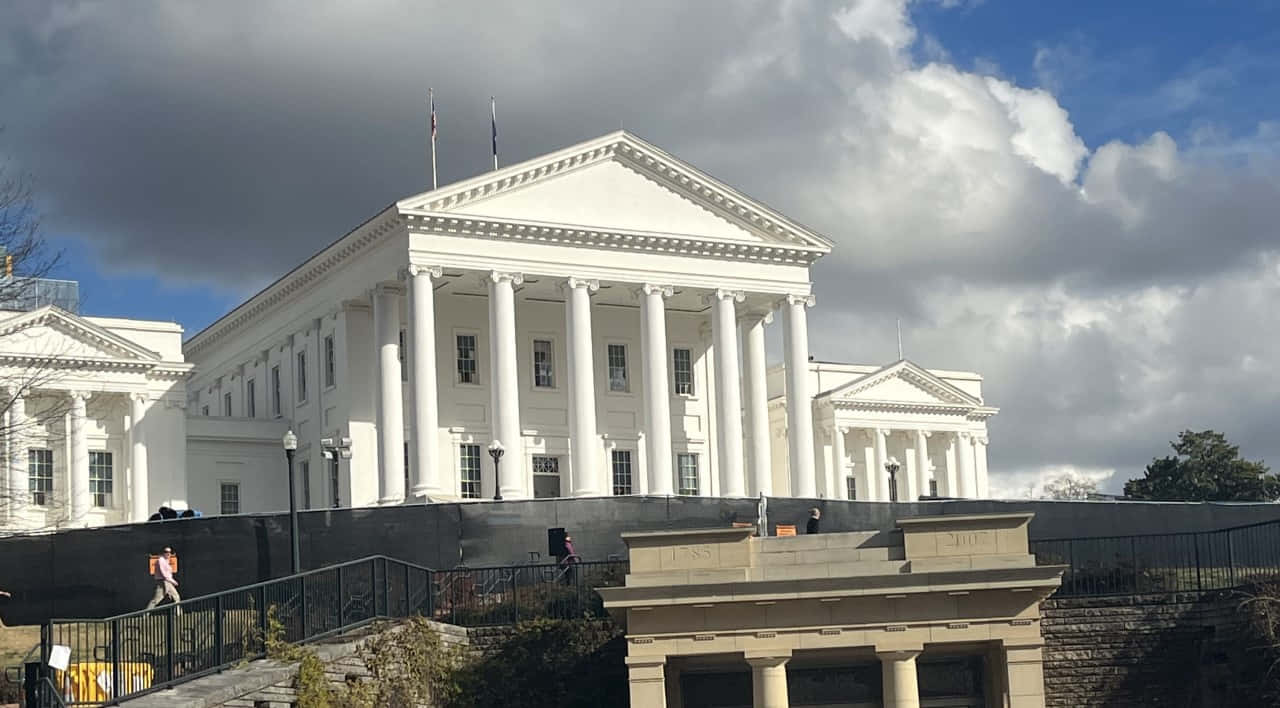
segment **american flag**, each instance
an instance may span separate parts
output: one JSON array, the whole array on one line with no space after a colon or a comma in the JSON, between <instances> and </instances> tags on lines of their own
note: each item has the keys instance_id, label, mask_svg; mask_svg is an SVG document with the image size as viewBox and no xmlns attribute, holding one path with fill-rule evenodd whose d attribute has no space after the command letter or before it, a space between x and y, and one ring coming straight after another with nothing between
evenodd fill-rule
<instances>
[{"instance_id":1,"label":"american flag","mask_svg":"<svg viewBox=\"0 0 1280 708\"><path fill-rule=\"evenodd\" d=\"M437 136L437 126L436 113L434 105L433 91L430 98L430 121L431 137L434 142Z\"/></svg>"}]
</instances>

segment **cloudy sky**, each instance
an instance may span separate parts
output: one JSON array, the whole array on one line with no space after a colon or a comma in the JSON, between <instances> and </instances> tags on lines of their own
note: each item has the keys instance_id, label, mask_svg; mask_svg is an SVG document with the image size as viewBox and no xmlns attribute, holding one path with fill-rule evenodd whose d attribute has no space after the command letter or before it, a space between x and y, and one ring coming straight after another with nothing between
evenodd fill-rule
<instances>
[{"instance_id":1,"label":"cloudy sky","mask_svg":"<svg viewBox=\"0 0 1280 708\"><path fill-rule=\"evenodd\" d=\"M194 333L268 281L389 203L426 185L424 94L434 86L439 112L442 183L484 171L488 157L488 96L497 95L503 162L528 158L623 126L834 238L838 248L813 271L819 300L811 325L812 351L820 359L880 363L896 358L894 320L902 319L907 356L928 367L974 369L985 375L987 400L1003 409L991 425L992 490L1016 495L1046 476L1076 469L1115 491L1184 428L1222 430L1252 458L1280 460L1275 421L1280 382L1280 74L1280 4L1273 0L1031 3L1024 0L921 0L513 3L338 2L10 2L0 6L0 153L36 177L47 236L67 252L63 277L81 279L87 313L177 320Z\"/></svg>"}]
</instances>

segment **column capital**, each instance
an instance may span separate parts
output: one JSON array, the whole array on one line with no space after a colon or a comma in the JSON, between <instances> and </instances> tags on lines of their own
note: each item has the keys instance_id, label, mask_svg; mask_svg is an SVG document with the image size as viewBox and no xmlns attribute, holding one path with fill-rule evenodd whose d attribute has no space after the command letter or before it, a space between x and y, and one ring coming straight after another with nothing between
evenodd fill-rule
<instances>
[{"instance_id":1,"label":"column capital","mask_svg":"<svg viewBox=\"0 0 1280 708\"><path fill-rule=\"evenodd\" d=\"M876 652L877 656L883 661L905 661L913 659L919 656L923 651L923 646L918 647L902 648L891 648L881 649L877 647Z\"/></svg>"},{"instance_id":2,"label":"column capital","mask_svg":"<svg viewBox=\"0 0 1280 708\"><path fill-rule=\"evenodd\" d=\"M816 303L816 296L810 293L808 294L788 294L783 297L780 304L791 305L801 304L807 307L813 307Z\"/></svg>"},{"instance_id":3,"label":"column capital","mask_svg":"<svg viewBox=\"0 0 1280 708\"><path fill-rule=\"evenodd\" d=\"M433 266L414 264L410 264L403 272L410 277L415 277L419 275L426 275L432 278L441 278L443 272L441 266Z\"/></svg>"},{"instance_id":4,"label":"column capital","mask_svg":"<svg viewBox=\"0 0 1280 708\"><path fill-rule=\"evenodd\" d=\"M664 299L673 296L674 290L673 286L669 285L656 284L652 283L644 283L635 289L635 294L640 297L656 293L660 294Z\"/></svg>"},{"instance_id":5,"label":"column capital","mask_svg":"<svg viewBox=\"0 0 1280 708\"><path fill-rule=\"evenodd\" d=\"M874 429L874 435L877 435L881 437L888 438L894 431L888 428L881 428L883 427Z\"/></svg>"},{"instance_id":6,"label":"column capital","mask_svg":"<svg viewBox=\"0 0 1280 708\"><path fill-rule=\"evenodd\" d=\"M67 392L68 397L72 399L73 401L78 399L84 401L86 401L94 395L93 392L78 390L72 390Z\"/></svg>"},{"instance_id":7,"label":"column capital","mask_svg":"<svg viewBox=\"0 0 1280 708\"><path fill-rule=\"evenodd\" d=\"M932 437L933 431L921 428L915 431L917 435L926 438Z\"/></svg>"},{"instance_id":8,"label":"column capital","mask_svg":"<svg viewBox=\"0 0 1280 708\"><path fill-rule=\"evenodd\" d=\"M713 304L717 301L730 300L736 303L740 303L745 301L745 291L718 288L705 295L703 299L706 304Z\"/></svg>"},{"instance_id":9,"label":"column capital","mask_svg":"<svg viewBox=\"0 0 1280 708\"><path fill-rule=\"evenodd\" d=\"M507 272L494 270L489 272L487 279L494 283L509 282L513 285L521 285L524 281L524 277L523 273L515 272Z\"/></svg>"},{"instance_id":10,"label":"column capital","mask_svg":"<svg viewBox=\"0 0 1280 708\"><path fill-rule=\"evenodd\" d=\"M738 313L738 324L744 324L753 325L757 322L762 322L766 324L771 324L774 319L773 310L745 309Z\"/></svg>"},{"instance_id":11,"label":"column capital","mask_svg":"<svg viewBox=\"0 0 1280 708\"><path fill-rule=\"evenodd\" d=\"M143 404L147 403L150 399L150 394L143 392L134 392L129 394L129 397L132 402Z\"/></svg>"},{"instance_id":12,"label":"column capital","mask_svg":"<svg viewBox=\"0 0 1280 708\"><path fill-rule=\"evenodd\" d=\"M744 657L747 663L754 668L770 668L780 666L786 664L792 657L792 651L789 649L763 649L759 650L748 650L744 651Z\"/></svg>"},{"instance_id":13,"label":"column capital","mask_svg":"<svg viewBox=\"0 0 1280 708\"><path fill-rule=\"evenodd\" d=\"M988 445L988 439L984 436L972 435L974 444L984 446Z\"/></svg>"},{"instance_id":14,"label":"column capital","mask_svg":"<svg viewBox=\"0 0 1280 708\"><path fill-rule=\"evenodd\" d=\"M583 287L589 294L598 291L599 287L599 281L595 279L586 279L571 276L560 283L559 287L562 293Z\"/></svg>"},{"instance_id":15,"label":"column capital","mask_svg":"<svg viewBox=\"0 0 1280 708\"><path fill-rule=\"evenodd\" d=\"M404 286L398 281L394 282L381 282L375 285L369 292L371 299L385 295L390 295L399 296L405 294ZM290 340L289 345L293 344Z\"/></svg>"},{"instance_id":16,"label":"column capital","mask_svg":"<svg viewBox=\"0 0 1280 708\"><path fill-rule=\"evenodd\" d=\"M957 440L963 441L967 441L971 438L971 434L968 432L962 431L954 433Z\"/></svg>"}]
</instances>

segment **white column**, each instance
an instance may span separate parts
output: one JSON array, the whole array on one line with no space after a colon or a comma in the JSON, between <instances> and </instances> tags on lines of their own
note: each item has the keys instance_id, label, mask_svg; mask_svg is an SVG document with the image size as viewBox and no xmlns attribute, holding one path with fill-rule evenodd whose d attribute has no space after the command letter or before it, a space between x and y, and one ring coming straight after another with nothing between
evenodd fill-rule
<instances>
[{"instance_id":1,"label":"white column","mask_svg":"<svg viewBox=\"0 0 1280 708\"><path fill-rule=\"evenodd\" d=\"M144 438L144 427L143 422L146 414L148 395L144 393L135 393L130 396L130 429L129 434L131 446L130 507L130 521L135 522L146 522L150 515L147 449Z\"/></svg>"},{"instance_id":2,"label":"white column","mask_svg":"<svg viewBox=\"0 0 1280 708\"><path fill-rule=\"evenodd\" d=\"M670 388L665 312L665 299L673 295L673 287L664 285L644 284L637 292L641 299L641 337L644 402L644 449L645 465L641 468L647 471L647 494L668 495L674 493L673 454L671 439Z\"/></svg>"},{"instance_id":3,"label":"white column","mask_svg":"<svg viewBox=\"0 0 1280 708\"><path fill-rule=\"evenodd\" d=\"M9 442L8 486L9 490L8 498L9 516L13 519L31 500L29 489L28 472L28 455L26 441L26 404L19 388L15 387L9 390L10 397L8 434Z\"/></svg>"},{"instance_id":4,"label":"white column","mask_svg":"<svg viewBox=\"0 0 1280 708\"><path fill-rule=\"evenodd\" d=\"M70 479L70 522L75 526L83 525L90 506L89 469L87 434L86 428L87 408L86 402L90 394L82 392L72 392L69 415L70 457L69 473Z\"/></svg>"},{"instance_id":5,"label":"white column","mask_svg":"<svg viewBox=\"0 0 1280 708\"><path fill-rule=\"evenodd\" d=\"M791 654L790 650L770 650L767 656L753 656L751 652L747 652L746 660L752 668L753 686L753 708L789 708L786 666Z\"/></svg>"},{"instance_id":6,"label":"white column","mask_svg":"<svg viewBox=\"0 0 1280 708\"><path fill-rule=\"evenodd\" d=\"M811 394L808 387L808 373L807 308L816 302L812 295L790 295L784 301L784 355L789 465L792 484L792 495L798 497L816 497Z\"/></svg>"},{"instance_id":7,"label":"white column","mask_svg":"<svg viewBox=\"0 0 1280 708\"><path fill-rule=\"evenodd\" d=\"M909 444L910 436L909 431L903 431L904 444L903 449L904 455L900 463L901 467L897 476L899 486L902 491L899 496L900 501L912 502L917 500L920 493L918 482L920 475L918 467L918 457L910 452L913 446Z\"/></svg>"},{"instance_id":8,"label":"white column","mask_svg":"<svg viewBox=\"0 0 1280 708\"><path fill-rule=\"evenodd\" d=\"M412 393L411 422L412 439L411 464L414 498L443 493L438 452L438 411L437 368L433 279L442 277L441 268L412 265L408 268L410 295L410 330L408 334L410 354L410 389Z\"/></svg>"},{"instance_id":9,"label":"white column","mask_svg":"<svg viewBox=\"0 0 1280 708\"><path fill-rule=\"evenodd\" d=\"M920 702L917 674L916 658L921 652L917 650L909 651L882 651L876 652L882 663L882 684L884 708L919 708Z\"/></svg>"},{"instance_id":10,"label":"white column","mask_svg":"<svg viewBox=\"0 0 1280 708\"><path fill-rule=\"evenodd\" d=\"M715 351L717 441L719 450L720 496L745 496L745 479L743 465L742 415L735 304L745 299L744 292L719 289L711 293L713 346ZM811 428L807 438L810 449L814 446Z\"/></svg>"},{"instance_id":11,"label":"white column","mask_svg":"<svg viewBox=\"0 0 1280 708\"><path fill-rule=\"evenodd\" d=\"M955 497L959 496L958 479L958 460L959 450L958 437L954 434L949 434L947 438L947 446L944 453L945 461L945 482L943 494L949 497Z\"/></svg>"},{"instance_id":12,"label":"white column","mask_svg":"<svg viewBox=\"0 0 1280 708\"><path fill-rule=\"evenodd\" d=\"M376 418L380 473L379 504L396 504L404 501L404 436L402 379L398 348L400 327L399 304L399 291L380 285L374 292L373 305L376 357L379 377L378 404Z\"/></svg>"},{"instance_id":13,"label":"white column","mask_svg":"<svg viewBox=\"0 0 1280 708\"><path fill-rule=\"evenodd\" d=\"M592 325L590 294L599 288L598 281L568 278L562 288L566 298L566 327L568 334L567 356L569 379L570 447L570 464L573 482L572 495L577 496L596 496L604 494L599 460L594 377Z\"/></svg>"},{"instance_id":14,"label":"white column","mask_svg":"<svg viewBox=\"0 0 1280 708\"><path fill-rule=\"evenodd\" d=\"M491 368L495 397L496 412L493 417L495 437L505 448L499 483L500 492L504 499L523 498L528 496L525 490L522 430L520 426L517 345L514 287L523 282L523 274L493 271L489 276L489 311L493 340L491 344Z\"/></svg>"},{"instance_id":15,"label":"white column","mask_svg":"<svg viewBox=\"0 0 1280 708\"><path fill-rule=\"evenodd\" d=\"M916 465L918 477L917 487L919 495L929 494L929 470L928 439L930 433L922 429L916 430Z\"/></svg>"},{"instance_id":16,"label":"white column","mask_svg":"<svg viewBox=\"0 0 1280 708\"><path fill-rule=\"evenodd\" d=\"M876 468L870 472L875 481L876 495L877 501L888 501L892 499L887 471L885 466L888 460L887 445L887 438L891 431L884 429L875 429L874 436L876 455Z\"/></svg>"},{"instance_id":17,"label":"white column","mask_svg":"<svg viewBox=\"0 0 1280 708\"><path fill-rule=\"evenodd\" d=\"M975 460L976 494L978 498L989 498L989 491L987 463L987 451L988 439L984 437L977 437L975 440Z\"/></svg>"},{"instance_id":18,"label":"white column","mask_svg":"<svg viewBox=\"0 0 1280 708\"><path fill-rule=\"evenodd\" d=\"M630 705L636 708L666 708L665 656L644 657L628 656L624 659L628 669Z\"/></svg>"},{"instance_id":19,"label":"white column","mask_svg":"<svg viewBox=\"0 0 1280 708\"><path fill-rule=\"evenodd\" d=\"M773 494L772 485L772 462L771 458L766 380L765 324L772 320L772 314L749 313L745 315L741 326L742 330L744 369L743 385L745 398L746 435L749 452L750 483L748 493L753 496Z\"/></svg>"},{"instance_id":20,"label":"white column","mask_svg":"<svg viewBox=\"0 0 1280 708\"><path fill-rule=\"evenodd\" d=\"M967 433L958 433L956 447L959 466L958 481L958 496L964 498L973 498L976 492L975 485L973 445L971 435Z\"/></svg>"},{"instance_id":21,"label":"white column","mask_svg":"<svg viewBox=\"0 0 1280 708\"><path fill-rule=\"evenodd\" d=\"M848 475L845 453L845 435L848 429L838 425L832 425L833 445L833 466L834 486L830 494L831 498L844 499L848 498L846 479ZM866 489L858 488L857 493L861 497L866 494Z\"/></svg>"}]
</instances>

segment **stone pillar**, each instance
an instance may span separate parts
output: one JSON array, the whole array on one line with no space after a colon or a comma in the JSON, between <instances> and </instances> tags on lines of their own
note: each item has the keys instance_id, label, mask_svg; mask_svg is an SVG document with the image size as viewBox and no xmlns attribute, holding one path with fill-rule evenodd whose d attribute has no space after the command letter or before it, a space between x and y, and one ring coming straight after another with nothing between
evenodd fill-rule
<instances>
[{"instance_id":1,"label":"stone pillar","mask_svg":"<svg viewBox=\"0 0 1280 708\"><path fill-rule=\"evenodd\" d=\"M958 476L958 496L964 498L973 498L976 492L975 485L974 460L972 436L968 433L958 433L956 445L959 469Z\"/></svg>"},{"instance_id":2,"label":"stone pillar","mask_svg":"<svg viewBox=\"0 0 1280 708\"><path fill-rule=\"evenodd\" d=\"M790 650L769 650L758 655L754 652L746 652L746 659L752 668L753 700L753 708L789 708L786 665L791 655Z\"/></svg>"},{"instance_id":3,"label":"stone pillar","mask_svg":"<svg viewBox=\"0 0 1280 708\"><path fill-rule=\"evenodd\" d=\"M568 335L567 355L569 388L568 395L570 422L570 465L573 482L572 495L577 496L596 496L604 494L600 470L599 439L597 433L596 404L594 383L593 346L590 293L599 289L599 281L568 278L562 287L566 302L566 328Z\"/></svg>"},{"instance_id":4,"label":"stone pillar","mask_svg":"<svg viewBox=\"0 0 1280 708\"><path fill-rule=\"evenodd\" d=\"M628 656L625 660L628 670L630 697L630 705L637 708L666 708L666 694L664 670L666 661L662 656L651 657L647 656L640 657Z\"/></svg>"},{"instance_id":5,"label":"stone pillar","mask_svg":"<svg viewBox=\"0 0 1280 708\"><path fill-rule=\"evenodd\" d=\"M916 658L921 652L917 650L900 650L896 651L877 651L882 664L883 690L883 708L919 708L920 702L917 677Z\"/></svg>"},{"instance_id":6,"label":"stone pillar","mask_svg":"<svg viewBox=\"0 0 1280 708\"><path fill-rule=\"evenodd\" d=\"M721 496L745 496L745 483L743 460L742 414L739 371L735 303L745 300L745 294L740 291L716 290L708 299L712 307L712 327L716 381L716 405L715 409ZM810 432L808 445L812 448L812 433Z\"/></svg>"},{"instance_id":7,"label":"stone pillar","mask_svg":"<svg viewBox=\"0 0 1280 708\"><path fill-rule=\"evenodd\" d=\"M976 480L975 491L978 498L989 498L989 484L987 464L987 451L988 439L984 437L977 437L975 440L975 472Z\"/></svg>"},{"instance_id":8,"label":"stone pillar","mask_svg":"<svg viewBox=\"0 0 1280 708\"><path fill-rule=\"evenodd\" d=\"M784 354L788 447L792 495L798 497L816 497L811 394L808 387L808 373L807 308L815 303L813 295L790 295L784 301Z\"/></svg>"},{"instance_id":9,"label":"stone pillar","mask_svg":"<svg viewBox=\"0 0 1280 708\"><path fill-rule=\"evenodd\" d=\"M408 336L411 359L409 377L412 396L411 419L412 447L410 456L414 498L443 493L438 446L438 414L437 367L433 279L442 277L441 268L412 265L408 268L410 324Z\"/></svg>"},{"instance_id":10,"label":"stone pillar","mask_svg":"<svg viewBox=\"0 0 1280 708\"><path fill-rule=\"evenodd\" d=\"M522 431L520 427L517 340L515 313L514 287L523 282L523 274L493 271L489 276L489 313L492 335L490 344L492 385L494 389L494 436L505 448L499 483L500 493L504 499L525 498L523 443Z\"/></svg>"},{"instance_id":11,"label":"stone pillar","mask_svg":"<svg viewBox=\"0 0 1280 708\"><path fill-rule=\"evenodd\" d=\"M129 436L131 445L130 510L130 520L135 523L147 521L150 513L148 464L143 422L146 414L148 395L144 393L130 394L130 427Z\"/></svg>"},{"instance_id":12,"label":"stone pillar","mask_svg":"<svg viewBox=\"0 0 1280 708\"><path fill-rule=\"evenodd\" d=\"M848 429L838 425L833 425L831 434L833 439L832 453L833 461L833 472L835 488L830 491L830 498L843 499L848 498L847 489L847 465L845 455L845 435ZM859 488L857 491L860 497L866 495L866 490Z\"/></svg>"},{"instance_id":13,"label":"stone pillar","mask_svg":"<svg viewBox=\"0 0 1280 708\"><path fill-rule=\"evenodd\" d=\"M890 501L892 496L889 490L890 484L887 471L885 466L889 458L887 451L887 438L891 431L884 429L876 429L874 433L876 450L876 466L871 475L875 481L876 492L878 501Z\"/></svg>"},{"instance_id":14,"label":"stone pillar","mask_svg":"<svg viewBox=\"0 0 1280 708\"><path fill-rule=\"evenodd\" d=\"M958 462L959 450L958 437L954 434L949 434L947 438L947 446L944 453L945 461L944 484L940 485L945 496L954 497L959 496L958 479Z\"/></svg>"},{"instance_id":15,"label":"stone pillar","mask_svg":"<svg viewBox=\"0 0 1280 708\"><path fill-rule=\"evenodd\" d=\"M646 444L645 453L647 472L648 494L669 495L674 491L673 456L671 440L670 390L665 314L665 299L673 294L672 286L645 284L639 290L642 301L642 357Z\"/></svg>"},{"instance_id":16,"label":"stone pillar","mask_svg":"<svg viewBox=\"0 0 1280 708\"><path fill-rule=\"evenodd\" d=\"M1005 686L1007 691L1008 708L1045 708L1042 647L1039 643L1021 644L1012 644L1006 643L1003 647L1006 676Z\"/></svg>"},{"instance_id":17,"label":"stone pillar","mask_svg":"<svg viewBox=\"0 0 1280 708\"><path fill-rule=\"evenodd\" d=\"M8 487L10 491L8 504L10 518L14 518L19 511L31 502L28 473L28 449L26 443L27 423L25 399L19 387L9 389L11 400L9 408L9 423L8 432L9 442Z\"/></svg>"},{"instance_id":18,"label":"stone pillar","mask_svg":"<svg viewBox=\"0 0 1280 708\"><path fill-rule=\"evenodd\" d=\"M87 435L87 400L90 394L83 392L72 392L69 415L70 457L69 473L70 477L69 501L70 513L69 519L72 525L78 526L83 525L91 504L89 478L89 461Z\"/></svg>"},{"instance_id":19,"label":"stone pillar","mask_svg":"<svg viewBox=\"0 0 1280 708\"><path fill-rule=\"evenodd\" d=\"M768 399L766 387L766 358L764 325L772 320L772 314L750 313L744 316L741 326L744 350L743 354L744 368L743 384L745 400L746 434L749 452L749 483L748 493L753 496L772 494L772 466L768 414Z\"/></svg>"},{"instance_id":20,"label":"stone pillar","mask_svg":"<svg viewBox=\"0 0 1280 708\"><path fill-rule=\"evenodd\" d=\"M918 494L923 495L929 494L929 469L928 440L930 433L920 428L916 433L916 465L918 477L917 484Z\"/></svg>"},{"instance_id":21,"label":"stone pillar","mask_svg":"<svg viewBox=\"0 0 1280 708\"><path fill-rule=\"evenodd\" d=\"M374 290L373 303L376 359L379 377L378 402L376 418L380 473L379 504L398 504L404 500L404 427L402 377L399 356L399 335L401 324L399 312L399 290L393 287L379 286Z\"/></svg>"}]
</instances>

